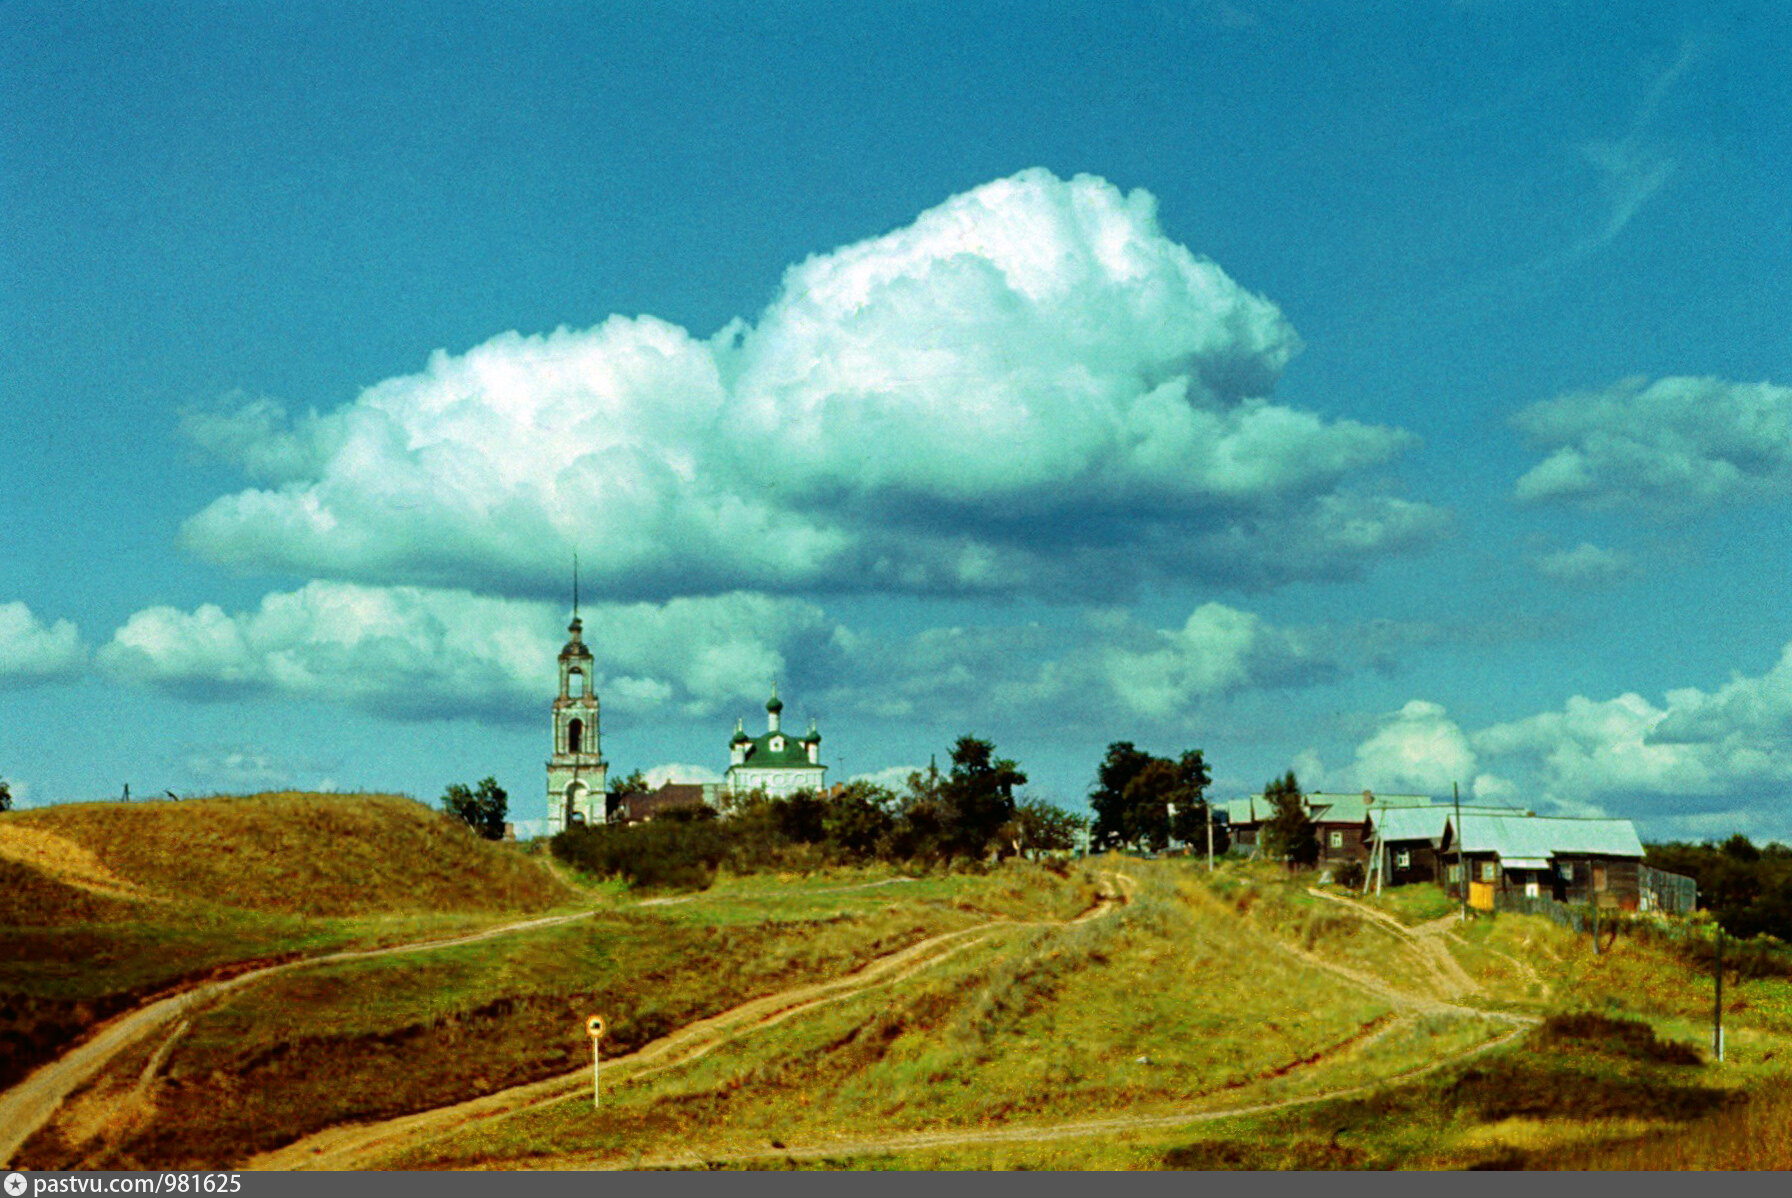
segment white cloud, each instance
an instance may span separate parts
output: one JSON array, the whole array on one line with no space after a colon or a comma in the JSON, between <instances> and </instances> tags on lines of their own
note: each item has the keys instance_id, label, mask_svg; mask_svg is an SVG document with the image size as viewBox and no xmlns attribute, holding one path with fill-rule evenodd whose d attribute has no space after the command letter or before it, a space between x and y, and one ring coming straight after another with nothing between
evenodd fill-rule
<instances>
[{"instance_id":1,"label":"white cloud","mask_svg":"<svg viewBox=\"0 0 1792 1198\"><path fill-rule=\"evenodd\" d=\"M1640 210L1672 177L1678 164L1648 137L1647 131L1659 107L1696 58L1696 48L1690 42L1683 45L1675 61L1656 77L1623 136L1616 139L1594 139L1581 145L1582 156L1595 169L1605 200L1604 220L1600 228L1576 244L1571 256L1581 256L1609 244L1620 234Z\"/></svg>"},{"instance_id":2,"label":"white cloud","mask_svg":"<svg viewBox=\"0 0 1792 1198\"><path fill-rule=\"evenodd\" d=\"M64 618L47 625L22 601L0 603L0 689L18 688L73 675L84 665L88 654L75 625Z\"/></svg>"},{"instance_id":3,"label":"white cloud","mask_svg":"<svg viewBox=\"0 0 1792 1198\"><path fill-rule=\"evenodd\" d=\"M1535 558L1533 564L1540 573L1557 581L1572 585L1589 587L1610 585L1634 574L1635 565L1630 556L1620 551L1583 543L1575 548L1550 552Z\"/></svg>"},{"instance_id":4,"label":"white cloud","mask_svg":"<svg viewBox=\"0 0 1792 1198\"><path fill-rule=\"evenodd\" d=\"M1095 651L1101 678L1121 710L1140 717L1160 719L1188 710L1200 701L1245 689L1292 680L1320 665L1321 657L1296 634L1266 625L1257 615L1209 602L1194 610L1181 628L1154 631L1149 649L1134 649L1119 645L1103 645Z\"/></svg>"},{"instance_id":5,"label":"white cloud","mask_svg":"<svg viewBox=\"0 0 1792 1198\"><path fill-rule=\"evenodd\" d=\"M200 786L228 792L268 789L292 784L296 774L288 764L268 752L250 746L196 748L188 751L182 761L184 767Z\"/></svg>"},{"instance_id":6,"label":"white cloud","mask_svg":"<svg viewBox=\"0 0 1792 1198\"><path fill-rule=\"evenodd\" d=\"M508 723L538 713L556 685L555 660L565 637L555 605L411 587L377 588L315 581L297 591L266 595L258 610L231 615L210 604L188 613L164 606L135 613L99 653L101 665L130 680L204 698L256 692L323 700L406 718L476 718ZM635 718L655 711L704 716L723 703L759 696L770 678L832 651L832 628L813 605L746 593L647 604L597 604L584 610L585 638L596 656L606 713Z\"/></svg>"},{"instance_id":7,"label":"white cloud","mask_svg":"<svg viewBox=\"0 0 1792 1198\"><path fill-rule=\"evenodd\" d=\"M1039 624L936 627L894 643L861 642L853 684L837 690L834 697L880 719L902 719L920 715L935 721L960 722L996 712L1041 726L1077 725L1116 714L1147 722L1181 724L1213 701L1246 690L1311 683L1333 671L1331 659L1295 631L1274 627L1249 613L1210 602L1194 610L1180 627L1155 629L1120 611L1087 615L1081 627L1065 631Z\"/></svg>"},{"instance_id":8,"label":"white cloud","mask_svg":"<svg viewBox=\"0 0 1792 1198\"><path fill-rule=\"evenodd\" d=\"M1449 794L1453 783L1472 788L1477 780L1477 758L1464 732L1439 703L1416 699L1406 703L1399 711L1383 715L1376 730L1356 747L1353 762L1337 770L1326 769L1320 756L1310 748L1296 758L1297 776L1307 790L1350 792L1365 789L1395 793Z\"/></svg>"},{"instance_id":9,"label":"white cloud","mask_svg":"<svg viewBox=\"0 0 1792 1198\"><path fill-rule=\"evenodd\" d=\"M1761 676L1738 676L1712 692L1690 687L1670 690L1660 706L1633 692L1602 700L1573 695L1560 708L1466 733L1436 704L1415 699L1358 746L1352 766L1324 774L1317 755L1307 754L1307 768L1329 788L1407 788L1442 795L1456 779L1479 800L1565 813L1627 816L1674 835L1725 827L1792 836L1792 644L1787 645L1775 665ZM1302 781L1317 790L1304 771Z\"/></svg>"},{"instance_id":10,"label":"white cloud","mask_svg":"<svg viewBox=\"0 0 1792 1198\"><path fill-rule=\"evenodd\" d=\"M852 774L850 781L868 783L885 788L899 794L904 792L911 774L920 773L925 774L927 769L926 765L901 765L883 768L869 773Z\"/></svg>"},{"instance_id":11,"label":"white cloud","mask_svg":"<svg viewBox=\"0 0 1792 1198\"><path fill-rule=\"evenodd\" d=\"M1548 455L1517 481L1516 495L1527 502L1572 502L1592 510L1638 509L1661 515L1681 515L1724 503L1792 497L1792 389L1767 383L1741 384L1714 378L1668 377L1654 382L1630 378L1598 392L1568 394L1520 411L1514 422Z\"/></svg>"},{"instance_id":12,"label":"white cloud","mask_svg":"<svg viewBox=\"0 0 1792 1198\"><path fill-rule=\"evenodd\" d=\"M507 333L459 356L437 352L422 373L381 382L338 411L291 420L264 399L225 414L189 414L189 435L273 486L222 497L186 523L186 543L212 560L328 577L544 594L559 587L575 549L604 594L632 597L758 589L992 592L1120 586L1163 572L1259 583L1340 573L1441 533L1442 513L1389 495L1379 475L1413 440L1404 431L1321 417L1264 399L1299 343L1280 311L1161 233L1151 195L1033 169L952 198L906 227L799 263L755 322L737 321L707 342L649 316L531 338Z\"/></svg>"},{"instance_id":13,"label":"white cloud","mask_svg":"<svg viewBox=\"0 0 1792 1198\"><path fill-rule=\"evenodd\" d=\"M644 771L643 776L650 787L656 789L668 782L682 784L714 784L722 781L722 774L706 766L675 763L669 763L655 766Z\"/></svg>"}]
</instances>

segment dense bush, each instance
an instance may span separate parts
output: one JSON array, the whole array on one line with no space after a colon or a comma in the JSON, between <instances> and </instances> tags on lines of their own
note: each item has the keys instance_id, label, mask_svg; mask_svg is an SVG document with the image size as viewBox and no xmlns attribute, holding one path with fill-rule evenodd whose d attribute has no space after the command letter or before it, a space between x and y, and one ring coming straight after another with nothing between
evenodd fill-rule
<instances>
[{"instance_id":1,"label":"dense bush","mask_svg":"<svg viewBox=\"0 0 1792 1198\"><path fill-rule=\"evenodd\" d=\"M1584 1011L1550 1016L1531 1034L1540 1047L1581 1046L1612 1055L1661 1064L1697 1066L1704 1060L1697 1049L1685 1043L1659 1040L1651 1026L1640 1021L1613 1017L1598 1012Z\"/></svg>"},{"instance_id":2,"label":"dense bush","mask_svg":"<svg viewBox=\"0 0 1792 1198\"><path fill-rule=\"evenodd\" d=\"M1721 844L1693 844L1681 842L1648 845L1645 860L1651 866L1694 878L1698 888L1700 906L1713 912L1727 933L1744 938L1765 935L1792 942L1792 847L1776 843L1758 847L1739 833Z\"/></svg>"},{"instance_id":3,"label":"dense bush","mask_svg":"<svg viewBox=\"0 0 1792 1198\"><path fill-rule=\"evenodd\" d=\"M634 825L574 825L557 834L550 843L554 856L580 869L602 877L621 877L637 887L649 888L705 889L713 881L717 869L728 853L728 838L717 830L713 819L662 818Z\"/></svg>"}]
</instances>

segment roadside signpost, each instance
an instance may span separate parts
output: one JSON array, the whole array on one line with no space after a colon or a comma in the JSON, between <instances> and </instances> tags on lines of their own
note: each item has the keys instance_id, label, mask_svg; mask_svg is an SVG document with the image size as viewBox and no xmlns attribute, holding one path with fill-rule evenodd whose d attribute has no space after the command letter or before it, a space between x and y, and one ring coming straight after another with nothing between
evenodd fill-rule
<instances>
[{"instance_id":1,"label":"roadside signpost","mask_svg":"<svg viewBox=\"0 0 1792 1198\"><path fill-rule=\"evenodd\" d=\"M599 1042L606 1029L606 1023L602 1016L593 1015L586 1022L585 1029L593 1044L594 1109L600 1105L599 1070Z\"/></svg>"}]
</instances>

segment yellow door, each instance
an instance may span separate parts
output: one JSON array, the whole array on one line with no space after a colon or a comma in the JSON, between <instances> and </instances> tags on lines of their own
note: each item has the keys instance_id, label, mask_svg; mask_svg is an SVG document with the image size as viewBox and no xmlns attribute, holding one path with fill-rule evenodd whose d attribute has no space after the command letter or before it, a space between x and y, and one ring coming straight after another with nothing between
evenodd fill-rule
<instances>
[{"instance_id":1,"label":"yellow door","mask_svg":"<svg viewBox=\"0 0 1792 1198\"><path fill-rule=\"evenodd\" d=\"M1472 881L1470 885L1469 896L1469 905L1475 909L1492 912L1495 907L1495 901L1496 883Z\"/></svg>"}]
</instances>

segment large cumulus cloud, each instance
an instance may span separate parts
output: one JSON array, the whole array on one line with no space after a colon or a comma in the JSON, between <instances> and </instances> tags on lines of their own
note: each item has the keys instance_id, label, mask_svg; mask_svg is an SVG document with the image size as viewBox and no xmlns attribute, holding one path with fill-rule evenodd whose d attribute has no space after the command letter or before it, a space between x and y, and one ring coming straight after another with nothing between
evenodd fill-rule
<instances>
[{"instance_id":1,"label":"large cumulus cloud","mask_svg":"<svg viewBox=\"0 0 1792 1198\"><path fill-rule=\"evenodd\" d=\"M1411 440L1404 432L1294 410L1266 398L1299 342L1279 310L1161 233L1150 195L1034 169L954 197L902 229L795 265L766 310L705 340L653 317L613 318L592 329L528 337L506 333L460 356L437 352L423 372L378 383L340 410L291 419L265 399L188 420L191 435L265 485L220 498L186 524L185 542L209 559L347 580L488 588L522 596L556 591L576 548L607 595L622 598L754 589L988 593L1114 590L1162 573L1250 583L1349 573L1365 561L1437 535L1441 513L1390 494L1380 477Z\"/></svg>"},{"instance_id":2,"label":"large cumulus cloud","mask_svg":"<svg viewBox=\"0 0 1792 1198\"><path fill-rule=\"evenodd\" d=\"M1639 378L1627 379L1601 391L1569 394L1524 409L1514 421L1547 456L1517 481L1516 495L1528 502L1566 502L1594 510L1639 510L1657 515L1684 515L1725 503L1792 497L1792 389L1765 382L1744 385L1715 378L1667 377L1652 382Z\"/></svg>"},{"instance_id":3,"label":"large cumulus cloud","mask_svg":"<svg viewBox=\"0 0 1792 1198\"><path fill-rule=\"evenodd\" d=\"M99 652L100 664L122 678L200 700L259 694L328 701L399 718L432 719L470 717L496 723L536 720L555 684L555 658L566 637L563 611L555 605L415 587L379 588L319 581L292 592L269 594L256 610L231 614L210 603L189 612L162 606L135 613ZM596 654L598 687L607 713L628 719L654 715L707 716L724 703L760 699L771 679L831 653L833 628L812 604L745 593L645 604L601 604L585 609L585 638Z\"/></svg>"}]
</instances>

